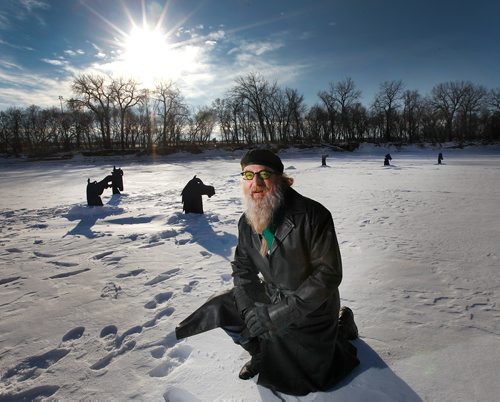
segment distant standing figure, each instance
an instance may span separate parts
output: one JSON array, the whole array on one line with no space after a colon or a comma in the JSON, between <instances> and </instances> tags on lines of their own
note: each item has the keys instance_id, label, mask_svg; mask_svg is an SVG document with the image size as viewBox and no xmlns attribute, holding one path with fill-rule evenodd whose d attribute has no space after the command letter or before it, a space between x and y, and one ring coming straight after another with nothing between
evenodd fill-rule
<instances>
[{"instance_id":1,"label":"distant standing figure","mask_svg":"<svg viewBox=\"0 0 500 402\"><path fill-rule=\"evenodd\" d=\"M438 158L438 164L441 164L442 160L444 159L442 153L439 153Z\"/></svg>"},{"instance_id":2,"label":"distant standing figure","mask_svg":"<svg viewBox=\"0 0 500 402\"><path fill-rule=\"evenodd\" d=\"M181 193L183 205L183 211L186 213L194 213L203 214L203 210L202 195L207 195L209 198L215 194L215 190L213 186L208 186L203 183L201 179L197 178L196 175L185 186Z\"/></svg>"},{"instance_id":3,"label":"distant standing figure","mask_svg":"<svg viewBox=\"0 0 500 402\"><path fill-rule=\"evenodd\" d=\"M326 157L327 159L328 155L322 155L322 166L327 166L326 161Z\"/></svg>"},{"instance_id":4,"label":"distant standing figure","mask_svg":"<svg viewBox=\"0 0 500 402\"><path fill-rule=\"evenodd\" d=\"M384 166L390 166L390 162L388 162L392 160L392 159L391 155L389 153L385 155L384 164Z\"/></svg>"}]
</instances>

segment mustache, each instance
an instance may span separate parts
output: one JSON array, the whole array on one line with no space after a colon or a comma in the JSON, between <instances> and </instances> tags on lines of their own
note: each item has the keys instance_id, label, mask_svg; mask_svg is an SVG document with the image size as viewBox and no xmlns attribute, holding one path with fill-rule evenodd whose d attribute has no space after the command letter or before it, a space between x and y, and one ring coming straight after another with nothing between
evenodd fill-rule
<instances>
[{"instance_id":1,"label":"mustache","mask_svg":"<svg viewBox=\"0 0 500 402\"><path fill-rule=\"evenodd\" d=\"M255 192L260 192L265 190L267 188L264 186L255 186L250 188L250 192L254 193Z\"/></svg>"}]
</instances>

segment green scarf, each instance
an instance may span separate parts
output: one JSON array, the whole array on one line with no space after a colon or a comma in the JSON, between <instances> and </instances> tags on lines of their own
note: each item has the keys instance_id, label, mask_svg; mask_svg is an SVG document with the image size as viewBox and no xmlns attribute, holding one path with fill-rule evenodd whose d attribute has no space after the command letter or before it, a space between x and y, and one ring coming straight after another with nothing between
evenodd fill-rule
<instances>
[{"instance_id":1,"label":"green scarf","mask_svg":"<svg viewBox=\"0 0 500 402\"><path fill-rule=\"evenodd\" d=\"M270 251L274 237L274 232L271 228L270 225L263 230L262 234L266 240L267 242L267 250Z\"/></svg>"},{"instance_id":2,"label":"green scarf","mask_svg":"<svg viewBox=\"0 0 500 402\"><path fill-rule=\"evenodd\" d=\"M269 252L271 249L275 236L274 236L278 227L284 220L285 212L284 206L281 206L276 212L273 217L270 224L263 230L262 235L267 241L267 251Z\"/></svg>"}]
</instances>

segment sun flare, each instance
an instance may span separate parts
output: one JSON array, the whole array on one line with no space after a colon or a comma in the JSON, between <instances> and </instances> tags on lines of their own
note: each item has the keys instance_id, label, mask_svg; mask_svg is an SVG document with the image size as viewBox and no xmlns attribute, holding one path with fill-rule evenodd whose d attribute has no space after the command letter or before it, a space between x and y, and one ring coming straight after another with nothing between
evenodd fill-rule
<instances>
[{"instance_id":1,"label":"sun flare","mask_svg":"<svg viewBox=\"0 0 500 402\"><path fill-rule=\"evenodd\" d=\"M183 25L187 22L191 13L183 18L177 18L174 24L167 24L166 19L169 1L162 7L155 3L151 9L145 7L145 2L142 2L142 21L137 23L139 15L125 7L125 11L128 16L129 30L124 29L106 18L85 2L84 6L105 23L110 31L109 37L105 39L110 45L110 52L102 51L96 44L95 46L99 51L99 61L93 65L93 69L104 72L114 77L132 78L144 88L153 89L161 82L169 81L182 82L192 89L195 82L205 81L212 77L207 72L208 68L207 61L209 52L211 48L209 38L183 29ZM154 18L148 21L147 10L153 10Z\"/></svg>"},{"instance_id":2,"label":"sun flare","mask_svg":"<svg viewBox=\"0 0 500 402\"><path fill-rule=\"evenodd\" d=\"M195 70L197 68L199 56L197 49L189 46L177 46L168 42L168 35L156 29L143 28L135 26L124 39L123 46L121 73L124 75L133 77L139 81L142 85L152 88L157 81L164 80L175 80L181 77L184 73Z\"/></svg>"}]
</instances>

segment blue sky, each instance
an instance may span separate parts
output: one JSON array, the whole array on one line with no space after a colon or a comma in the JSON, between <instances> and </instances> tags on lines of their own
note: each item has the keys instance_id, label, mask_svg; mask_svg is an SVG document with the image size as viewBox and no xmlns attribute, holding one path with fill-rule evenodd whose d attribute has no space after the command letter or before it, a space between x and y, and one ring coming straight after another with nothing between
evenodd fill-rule
<instances>
[{"instance_id":1,"label":"blue sky","mask_svg":"<svg viewBox=\"0 0 500 402\"><path fill-rule=\"evenodd\" d=\"M209 104L217 97L222 97L237 77L253 71L284 87L296 88L304 96L308 107L320 102L316 94L331 84L350 76L363 93L363 104L369 106L382 81L403 80L407 89L418 89L424 96L438 83L464 79L491 89L500 87L500 0L423 0L415 1L391 0L169 0L0 0L0 111L12 106L59 106L59 95L67 99L72 96L70 88L73 77L83 73L108 74L114 77L132 77L150 88L156 80L172 80L179 86L187 102L194 107Z\"/></svg>"}]
</instances>

